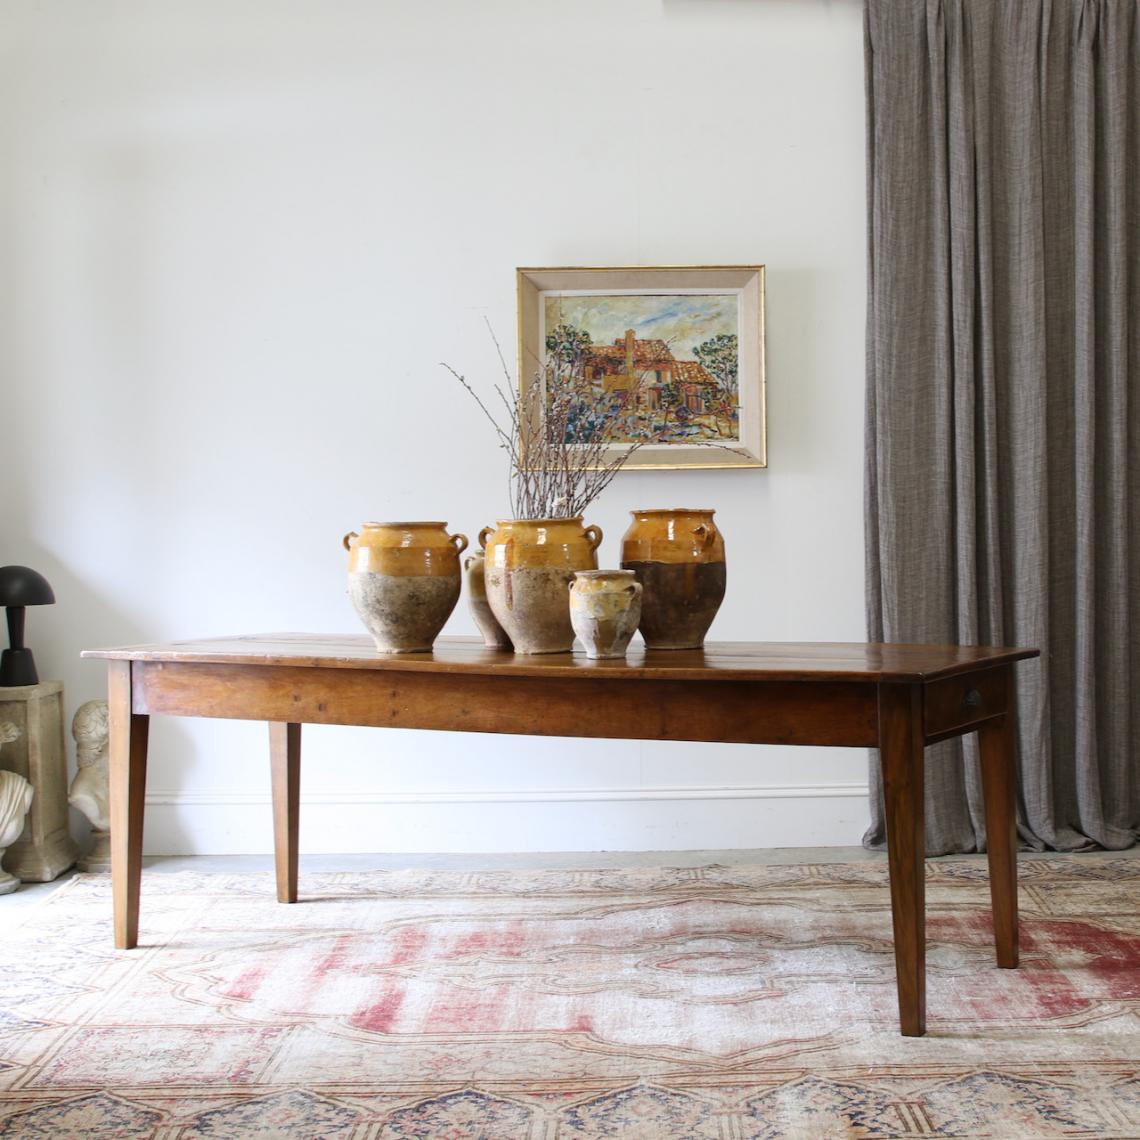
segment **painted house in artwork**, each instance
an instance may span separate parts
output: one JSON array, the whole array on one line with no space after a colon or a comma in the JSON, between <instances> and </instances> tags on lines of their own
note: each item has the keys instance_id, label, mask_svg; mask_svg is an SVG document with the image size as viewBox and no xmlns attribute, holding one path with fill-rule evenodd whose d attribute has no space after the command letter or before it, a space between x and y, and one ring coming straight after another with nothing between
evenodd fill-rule
<instances>
[{"instance_id":1,"label":"painted house in artwork","mask_svg":"<svg viewBox=\"0 0 1140 1140\"><path fill-rule=\"evenodd\" d=\"M703 414L713 409L718 393L718 384L712 375L697 361L677 360L664 340L638 339L633 329L627 329L623 338L616 339L611 345L590 345L585 351L583 378L595 388L600 387L605 397L617 396L624 407L632 405L639 410L654 411L662 406L662 392L666 386L674 385L683 404L694 416Z\"/></svg>"}]
</instances>

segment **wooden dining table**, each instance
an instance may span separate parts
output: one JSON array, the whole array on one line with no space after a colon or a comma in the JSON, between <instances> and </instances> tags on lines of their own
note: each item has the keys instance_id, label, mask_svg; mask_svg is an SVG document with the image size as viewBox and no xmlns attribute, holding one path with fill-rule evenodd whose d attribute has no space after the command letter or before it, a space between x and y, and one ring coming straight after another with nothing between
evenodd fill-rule
<instances>
[{"instance_id":1,"label":"wooden dining table","mask_svg":"<svg viewBox=\"0 0 1140 1140\"><path fill-rule=\"evenodd\" d=\"M378 655L369 637L294 633L238 636L86 651L83 656L108 661L112 875L115 946L130 949L138 942L148 731L150 715L268 721L277 896L282 903L297 902L301 726L308 723L569 737L879 748L881 756L900 1029L908 1037L925 1033L924 752L927 744L978 731L997 966L1015 968L1018 961L1013 663L1039 655L1037 649L864 643L716 643L699 650L631 650L624 660L591 660L579 652L525 657L486 648L477 639L440 639L429 653Z\"/></svg>"}]
</instances>

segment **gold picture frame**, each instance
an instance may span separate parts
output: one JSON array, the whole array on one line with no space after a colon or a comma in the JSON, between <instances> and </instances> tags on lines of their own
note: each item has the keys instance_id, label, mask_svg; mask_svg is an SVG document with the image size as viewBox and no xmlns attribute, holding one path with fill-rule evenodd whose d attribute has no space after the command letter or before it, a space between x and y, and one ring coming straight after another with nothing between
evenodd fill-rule
<instances>
[{"instance_id":1,"label":"gold picture frame","mask_svg":"<svg viewBox=\"0 0 1140 1140\"><path fill-rule=\"evenodd\" d=\"M644 469L757 468L767 467L764 265L727 266L517 268L519 386L521 394L562 368L572 369L574 389L583 415L614 435L605 457L632 449L625 466ZM524 400L526 407L542 408L542 401Z\"/></svg>"}]
</instances>

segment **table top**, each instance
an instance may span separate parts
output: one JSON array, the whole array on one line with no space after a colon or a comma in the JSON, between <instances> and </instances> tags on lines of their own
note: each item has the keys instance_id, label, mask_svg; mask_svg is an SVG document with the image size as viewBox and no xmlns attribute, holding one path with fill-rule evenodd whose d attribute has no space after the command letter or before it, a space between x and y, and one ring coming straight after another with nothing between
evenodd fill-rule
<instances>
[{"instance_id":1,"label":"table top","mask_svg":"<svg viewBox=\"0 0 1140 1140\"><path fill-rule=\"evenodd\" d=\"M83 651L82 657L143 662L364 669L541 677L611 673L615 677L664 680L867 681L915 682L935 680L1040 655L1036 648L986 647L858 643L806 643L728 642L708 643L703 650L646 650L641 643L634 643L625 659L592 661L581 652L526 656L485 648L479 638L439 638L431 653L379 654L368 635L324 635L305 633L275 633L203 639Z\"/></svg>"}]
</instances>

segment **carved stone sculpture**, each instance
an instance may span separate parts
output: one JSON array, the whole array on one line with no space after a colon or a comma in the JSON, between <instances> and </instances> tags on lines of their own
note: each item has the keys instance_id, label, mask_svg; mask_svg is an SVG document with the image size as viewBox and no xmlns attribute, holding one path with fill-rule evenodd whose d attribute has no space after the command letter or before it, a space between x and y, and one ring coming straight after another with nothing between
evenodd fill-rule
<instances>
[{"instance_id":1,"label":"carved stone sculpture","mask_svg":"<svg viewBox=\"0 0 1140 1140\"><path fill-rule=\"evenodd\" d=\"M33 795L32 785L17 773L0 769L0 863L6 850L19 836L23 830L26 816L31 806ZM21 881L0 867L0 895L17 890ZM0 722L0 743L12 743L20 737L20 731L16 726L8 722Z\"/></svg>"},{"instance_id":2,"label":"carved stone sculpture","mask_svg":"<svg viewBox=\"0 0 1140 1140\"><path fill-rule=\"evenodd\" d=\"M71 785L69 802L91 822L93 845L89 853L78 861L79 869L86 872L110 872L110 822L108 780L108 706L105 700L91 700L80 706L73 719L71 731L76 743L78 771Z\"/></svg>"}]
</instances>

